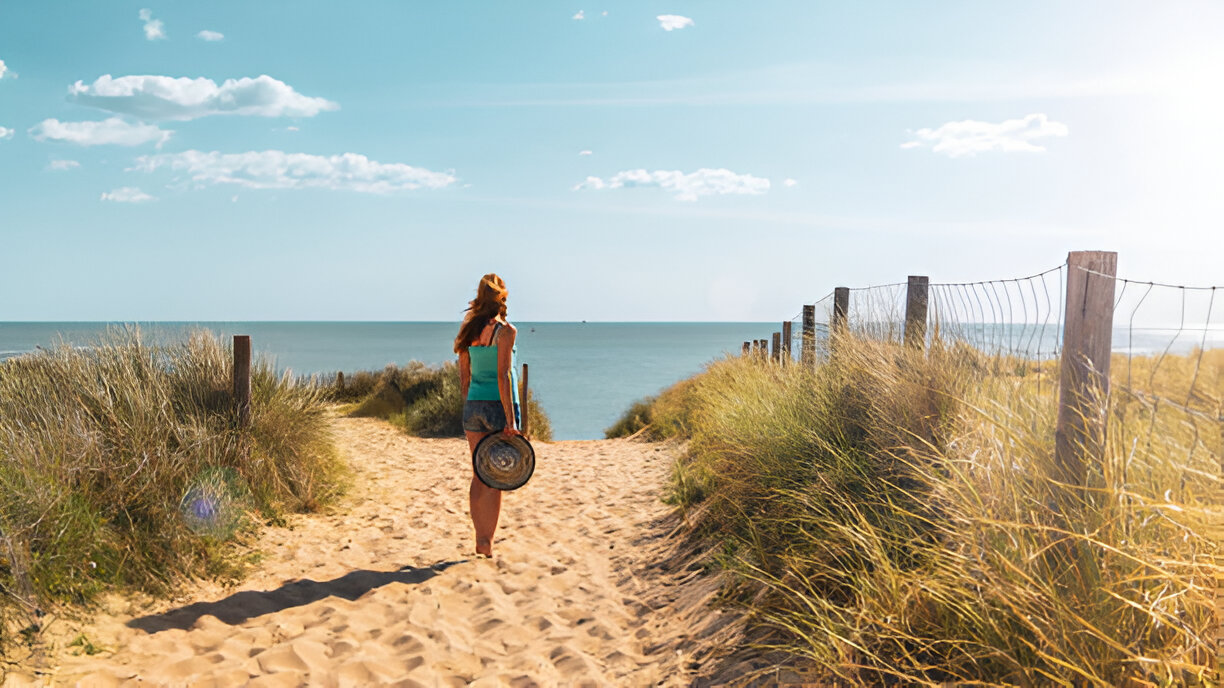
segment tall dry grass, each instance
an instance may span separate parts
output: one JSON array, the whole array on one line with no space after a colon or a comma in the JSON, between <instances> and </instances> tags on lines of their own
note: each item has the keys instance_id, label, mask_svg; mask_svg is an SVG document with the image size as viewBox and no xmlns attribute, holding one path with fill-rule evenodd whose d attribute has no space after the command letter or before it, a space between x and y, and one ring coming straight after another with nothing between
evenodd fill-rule
<instances>
[{"instance_id":1,"label":"tall dry grass","mask_svg":"<svg viewBox=\"0 0 1224 688\"><path fill-rule=\"evenodd\" d=\"M722 564L736 575L731 594L761 623L777 631L775 644L807 660L824 679L851 685L1183 685L1208 682L1216 667L1213 587L1221 571L1220 399L1224 397L1224 354L1130 362L1132 386L1137 365L1151 373L1143 391L1113 394L1104 462L1092 462L1086 490L1062 485L1053 459L1058 367L985 357L966 347L937 347L926 355L889 344L848 339L831 360L812 371L747 357L722 360L653 403L650 416L667 419L666 433L689 439L687 453L674 469L671 495L702 536L718 544ZM1188 395L1195 365L1199 369L1189 411L1153 403L1142 395ZM1115 387L1125 369L1114 362Z\"/></svg>"},{"instance_id":2,"label":"tall dry grass","mask_svg":"<svg viewBox=\"0 0 1224 688\"><path fill-rule=\"evenodd\" d=\"M9 617L0 629L37 628L36 609L89 602L98 592L115 587L163 593L184 578L237 574L236 562L227 546L234 536L287 512L315 509L335 498L343 483L343 471L328 430L325 401L317 387L277 375L268 361L256 361L252 371L252 423L248 430L236 430L231 389L232 352L214 336L199 332L183 343L161 346L146 344L138 329L114 330L85 349L63 345L0 363L0 611Z\"/></svg>"}]
</instances>

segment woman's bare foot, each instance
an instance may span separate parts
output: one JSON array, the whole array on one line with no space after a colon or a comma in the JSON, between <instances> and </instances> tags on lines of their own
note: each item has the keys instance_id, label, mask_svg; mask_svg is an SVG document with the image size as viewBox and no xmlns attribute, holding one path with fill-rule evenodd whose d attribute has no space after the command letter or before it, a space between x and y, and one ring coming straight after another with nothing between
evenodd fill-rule
<instances>
[{"instance_id":1,"label":"woman's bare foot","mask_svg":"<svg viewBox=\"0 0 1224 688\"><path fill-rule=\"evenodd\" d=\"M479 538L476 541L476 553L492 558L492 549L491 540L487 539Z\"/></svg>"}]
</instances>

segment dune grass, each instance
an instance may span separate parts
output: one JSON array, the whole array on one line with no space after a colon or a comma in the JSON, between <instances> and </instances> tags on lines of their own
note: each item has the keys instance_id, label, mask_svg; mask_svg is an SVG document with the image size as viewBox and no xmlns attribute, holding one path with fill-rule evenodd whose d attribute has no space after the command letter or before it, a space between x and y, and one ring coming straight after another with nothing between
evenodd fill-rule
<instances>
[{"instance_id":1,"label":"dune grass","mask_svg":"<svg viewBox=\"0 0 1224 688\"><path fill-rule=\"evenodd\" d=\"M827 681L860 684L1085 685L1183 685L1205 682L1216 667L1213 588L1221 570L1220 458L1224 441L1219 414L1224 392L1224 354L1113 361L1114 384L1104 462L1092 462L1086 490L1059 484L1053 458L1058 365L989 358L961 346L935 347L927 356L890 344L849 339L832 359L813 370L779 366L754 357L724 359L658 398L648 409L658 435L688 439L686 454L674 468L670 495L702 538L718 543L720 563L734 575L729 594L775 635L773 644L807 660ZM1177 398L1186 409L1151 401L1158 396ZM1131 390L1121 391L1129 366Z\"/></svg>"},{"instance_id":2,"label":"dune grass","mask_svg":"<svg viewBox=\"0 0 1224 688\"><path fill-rule=\"evenodd\" d=\"M146 343L137 329L114 330L86 349L63 345L0 363L0 612L8 615L0 633L36 623L36 609L90 602L100 591L117 588L162 594L184 579L202 576L232 576L241 571L229 545L236 537L288 512L314 510L336 497L344 485L344 472L330 437L325 400L317 387L277 375L268 361L256 360L252 372L252 423L248 430L237 431L231 391L232 352L215 337L199 332L183 343L157 347Z\"/></svg>"},{"instance_id":3,"label":"dune grass","mask_svg":"<svg viewBox=\"0 0 1224 688\"><path fill-rule=\"evenodd\" d=\"M324 388L325 395L331 400L353 402L345 411L352 417L382 417L412 435L423 437L463 437L462 418L463 402L457 364L451 363L431 367L415 360L402 367L390 365L380 372L362 371L344 376L345 384L342 389L336 380L331 380ZM533 394L526 406L531 440L552 441L551 421Z\"/></svg>"}]
</instances>

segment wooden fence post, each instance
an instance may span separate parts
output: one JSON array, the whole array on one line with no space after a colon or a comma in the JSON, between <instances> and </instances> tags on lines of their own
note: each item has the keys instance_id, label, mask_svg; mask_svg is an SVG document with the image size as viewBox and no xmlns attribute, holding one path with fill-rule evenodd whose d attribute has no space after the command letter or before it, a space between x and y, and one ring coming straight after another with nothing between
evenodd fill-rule
<instances>
[{"instance_id":1,"label":"wooden fence post","mask_svg":"<svg viewBox=\"0 0 1224 688\"><path fill-rule=\"evenodd\" d=\"M527 363L522 363L522 375L520 385L521 389L519 394L521 407L521 424L520 431L525 435L529 435L529 410L530 390L528 385L529 381L528 375L529 371Z\"/></svg>"},{"instance_id":2,"label":"wooden fence post","mask_svg":"<svg viewBox=\"0 0 1224 688\"><path fill-rule=\"evenodd\" d=\"M1059 403L1056 430L1055 458L1067 483L1078 486L1085 486L1088 460L1102 461L1107 415L1102 405L1108 394L1117 258L1116 252L1096 251L1077 251L1069 253L1068 263L1063 349L1061 359Z\"/></svg>"},{"instance_id":3,"label":"wooden fence post","mask_svg":"<svg viewBox=\"0 0 1224 688\"><path fill-rule=\"evenodd\" d=\"M813 367L815 360L815 305L803 305L802 328L801 362L806 367Z\"/></svg>"},{"instance_id":4,"label":"wooden fence post","mask_svg":"<svg viewBox=\"0 0 1224 688\"><path fill-rule=\"evenodd\" d=\"M772 335L772 353L771 358L777 362L781 361L782 350L781 345L781 332L774 332Z\"/></svg>"},{"instance_id":5,"label":"wooden fence post","mask_svg":"<svg viewBox=\"0 0 1224 688\"><path fill-rule=\"evenodd\" d=\"M834 305L829 330L829 348L831 353L838 346L838 342L848 330L848 310L849 288L843 287L836 287L834 291Z\"/></svg>"},{"instance_id":6,"label":"wooden fence post","mask_svg":"<svg viewBox=\"0 0 1224 688\"><path fill-rule=\"evenodd\" d=\"M792 325L791 321L784 321L782 324L781 341L782 339L781 360L784 364L792 362L791 350L792 332Z\"/></svg>"},{"instance_id":7,"label":"wooden fence post","mask_svg":"<svg viewBox=\"0 0 1224 688\"><path fill-rule=\"evenodd\" d=\"M238 426L241 430L249 427L251 419L251 343L249 335L234 335L233 340L233 393Z\"/></svg>"},{"instance_id":8,"label":"wooden fence post","mask_svg":"<svg viewBox=\"0 0 1224 688\"><path fill-rule=\"evenodd\" d=\"M343 371L339 371L337 374L337 386L339 391L343 392L345 383Z\"/></svg>"},{"instance_id":9,"label":"wooden fence post","mask_svg":"<svg viewBox=\"0 0 1224 688\"><path fill-rule=\"evenodd\" d=\"M742 343L742 352L741 350L742 355L749 355L751 351L751 344L748 340Z\"/></svg>"},{"instance_id":10,"label":"wooden fence post","mask_svg":"<svg viewBox=\"0 0 1224 688\"><path fill-rule=\"evenodd\" d=\"M928 304L929 276L908 276L905 320L904 339L905 345L925 350L925 344L927 324Z\"/></svg>"}]
</instances>

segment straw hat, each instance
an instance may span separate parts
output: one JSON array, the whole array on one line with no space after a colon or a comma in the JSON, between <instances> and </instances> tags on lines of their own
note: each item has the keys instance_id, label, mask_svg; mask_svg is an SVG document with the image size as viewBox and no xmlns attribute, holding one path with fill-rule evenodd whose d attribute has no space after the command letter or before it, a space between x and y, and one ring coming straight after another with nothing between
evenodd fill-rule
<instances>
[{"instance_id":1,"label":"straw hat","mask_svg":"<svg viewBox=\"0 0 1224 688\"><path fill-rule=\"evenodd\" d=\"M535 455L531 444L522 435L506 436L499 431L485 436L477 445L473 453L473 468L479 479L487 486L496 489L506 491L517 489L527 483L535 469Z\"/></svg>"}]
</instances>

